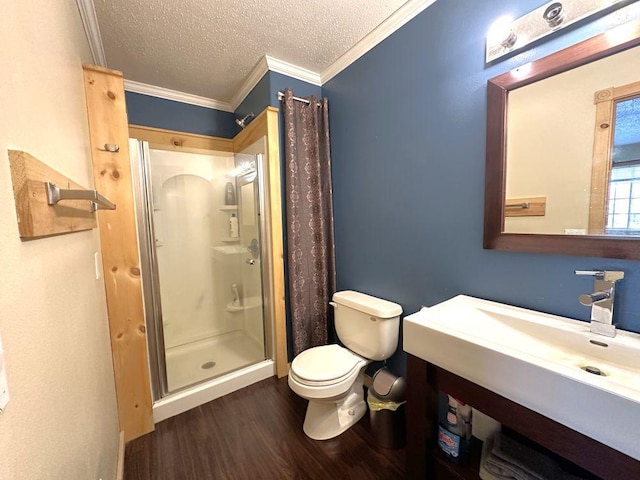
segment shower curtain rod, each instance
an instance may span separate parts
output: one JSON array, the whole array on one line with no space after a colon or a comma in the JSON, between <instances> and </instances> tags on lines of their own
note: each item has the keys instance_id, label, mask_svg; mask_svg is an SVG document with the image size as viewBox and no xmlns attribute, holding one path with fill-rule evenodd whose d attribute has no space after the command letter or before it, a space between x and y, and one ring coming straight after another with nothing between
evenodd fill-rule
<instances>
[{"instance_id":1,"label":"shower curtain rod","mask_svg":"<svg viewBox=\"0 0 640 480\"><path fill-rule=\"evenodd\" d=\"M298 97L292 96L293 100L294 100L308 104L310 104L310 101L306 99ZM281 102L284 98L284 93L280 91L278 93L278 98ZM317 106L319 107L321 106L320 102L317 102Z\"/></svg>"}]
</instances>

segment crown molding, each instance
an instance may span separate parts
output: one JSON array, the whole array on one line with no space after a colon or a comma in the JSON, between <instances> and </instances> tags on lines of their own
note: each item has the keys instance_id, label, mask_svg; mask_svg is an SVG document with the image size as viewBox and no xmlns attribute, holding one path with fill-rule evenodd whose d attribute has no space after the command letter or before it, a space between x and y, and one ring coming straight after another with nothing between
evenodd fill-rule
<instances>
[{"instance_id":1,"label":"crown molding","mask_svg":"<svg viewBox=\"0 0 640 480\"><path fill-rule=\"evenodd\" d=\"M435 2L437 0L410 0L323 71L318 73L266 55L260 59L243 83L229 102L225 102L129 80L125 80L125 90L146 95L229 112L234 112L268 71L279 73L317 86L321 86L338 74ZM95 63L106 67L106 61L94 6L93 0L76 0Z\"/></svg>"},{"instance_id":2,"label":"crown molding","mask_svg":"<svg viewBox=\"0 0 640 480\"><path fill-rule=\"evenodd\" d=\"M435 2L437 0L409 0L382 23L368 34L349 50L328 67L323 70L320 74L321 84L324 84L353 63L381 42L403 26Z\"/></svg>"},{"instance_id":3,"label":"crown molding","mask_svg":"<svg viewBox=\"0 0 640 480\"><path fill-rule=\"evenodd\" d=\"M265 56L269 70L278 73L318 86L322 86L320 75L317 73L295 65L269 56Z\"/></svg>"},{"instance_id":4,"label":"crown molding","mask_svg":"<svg viewBox=\"0 0 640 480\"><path fill-rule=\"evenodd\" d=\"M80 13L81 19L89 45L94 64L107 68L107 64L99 27L94 5L93 0L76 0L77 5Z\"/></svg>"},{"instance_id":5,"label":"crown molding","mask_svg":"<svg viewBox=\"0 0 640 480\"><path fill-rule=\"evenodd\" d=\"M259 82L268 71L280 73L299 80L319 86L321 86L320 77L318 73L302 68L290 63L266 55L259 60L243 84L230 101L231 106L235 111L242 102Z\"/></svg>"},{"instance_id":6,"label":"crown molding","mask_svg":"<svg viewBox=\"0 0 640 480\"><path fill-rule=\"evenodd\" d=\"M131 92L147 95L183 103L230 112L235 110L230 103L209 98L186 93L125 79L124 82L125 90Z\"/></svg>"},{"instance_id":7,"label":"crown molding","mask_svg":"<svg viewBox=\"0 0 640 480\"><path fill-rule=\"evenodd\" d=\"M234 111L235 111L242 102L259 82L269 69L266 56L263 56L258 62L240 87L229 102Z\"/></svg>"}]
</instances>

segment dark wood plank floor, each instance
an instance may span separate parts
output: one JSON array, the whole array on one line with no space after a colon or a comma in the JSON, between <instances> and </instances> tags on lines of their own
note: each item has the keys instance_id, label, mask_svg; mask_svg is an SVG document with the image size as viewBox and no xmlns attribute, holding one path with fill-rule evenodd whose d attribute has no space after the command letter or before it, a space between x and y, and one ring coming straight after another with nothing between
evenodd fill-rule
<instances>
[{"instance_id":1,"label":"dark wood plank floor","mask_svg":"<svg viewBox=\"0 0 640 480\"><path fill-rule=\"evenodd\" d=\"M286 377L278 380L274 377L157 424L154 432L131 442L126 446L125 467L125 480L149 480L266 479L374 479L387 480L404 478L405 460L404 449L392 450L377 447L370 433L368 414L356 425L338 437L325 441L314 441L304 435L302 428L307 402L296 395L288 387Z\"/></svg>"}]
</instances>

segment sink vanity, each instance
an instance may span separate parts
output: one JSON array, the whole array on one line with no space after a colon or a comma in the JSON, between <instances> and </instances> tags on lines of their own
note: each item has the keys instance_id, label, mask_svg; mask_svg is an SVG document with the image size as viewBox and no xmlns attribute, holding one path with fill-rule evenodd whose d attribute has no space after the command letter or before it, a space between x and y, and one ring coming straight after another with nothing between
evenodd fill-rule
<instances>
[{"instance_id":1,"label":"sink vanity","mask_svg":"<svg viewBox=\"0 0 640 480\"><path fill-rule=\"evenodd\" d=\"M613 321L615 285L625 277L622 271L575 271L577 275L594 276L594 290L579 297L582 304L591 307L591 324L461 295L403 319L404 347L407 355L407 478L479 478L478 467L451 467L436 451L437 413L437 391L444 391L500 422L502 426L587 472L588 477L621 480L640 480L640 335L616 330ZM636 225L615 227L614 181L623 166L617 158L615 133L624 123L623 115L616 114L618 103L640 99L640 85L637 68L640 51L640 20L633 21L492 78L487 82L487 121L484 248L535 253L575 255L640 260L640 228ZM519 38L531 39L530 31L519 37L515 31L541 12L511 22L501 33L497 48L505 53L518 44ZM558 2L544 8L543 18L556 31L547 14L562 16L563 4ZM567 9L584 7L588 2L575 1ZM627 165L638 165L638 156L631 156Z\"/></svg>"},{"instance_id":2,"label":"sink vanity","mask_svg":"<svg viewBox=\"0 0 640 480\"><path fill-rule=\"evenodd\" d=\"M432 307L426 308L404 319L404 350L408 353L407 456L409 478L425 478L426 473L438 473L437 456L428 454L435 445L435 430L437 423L436 391L441 390L461 399L514 431L592 473L606 479L640 479L640 335L620 330L614 339L591 333L588 323L461 295ZM450 478L478 478L477 470L467 475Z\"/></svg>"}]
</instances>

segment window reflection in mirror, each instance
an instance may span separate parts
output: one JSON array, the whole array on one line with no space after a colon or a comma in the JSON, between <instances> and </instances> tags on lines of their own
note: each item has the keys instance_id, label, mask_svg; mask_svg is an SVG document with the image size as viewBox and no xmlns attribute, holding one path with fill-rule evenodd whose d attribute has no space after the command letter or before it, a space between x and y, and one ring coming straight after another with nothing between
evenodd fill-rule
<instances>
[{"instance_id":1,"label":"window reflection in mirror","mask_svg":"<svg viewBox=\"0 0 640 480\"><path fill-rule=\"evenodd\" d=\"M622 161L621 152L640 151L640 78L640 46L509 91L507 120L506 165L504 232L564 235L640 235L640 155ZM617 122L634 116L627 112L635 110L635 123L627 127ZM630 93L630 85L639 87L636 94Z\"/></svg>"},{"instance_id":2,"label":"window reflection in mirror","mask_svg":"<svg viewBox=\"0 0 640 480\"><path fill-rule=\"evenodd\" d=\"M615 108L614 136L611 152L611 170L608 191L608 204L606 222L606 233L617 235L640 235L640 95L633 98L617 101Z\"/></svg>"}]
</instances>

